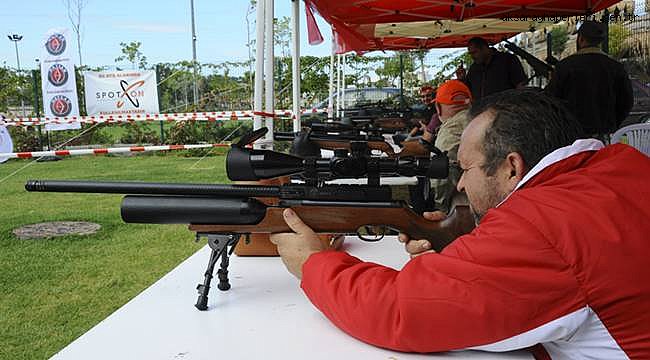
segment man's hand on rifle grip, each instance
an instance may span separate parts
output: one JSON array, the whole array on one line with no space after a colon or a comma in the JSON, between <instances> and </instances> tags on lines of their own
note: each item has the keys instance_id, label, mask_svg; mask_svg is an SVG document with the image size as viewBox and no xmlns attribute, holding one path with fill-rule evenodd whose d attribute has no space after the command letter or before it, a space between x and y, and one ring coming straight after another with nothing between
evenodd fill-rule
<instances>
[{"instance_id":1,"label":"man's hand on rifle grip","mask_svg":"<svg viewBox=\"0 0 650 360\"><path fill-rule=\"evenodd\" d=\"M431 243L427 240L412 240L408 235L404 233L399 233L398 239L400 242L405 243L405 248L410 257L414 258L420 255L428 253L435 253L435 251L431 249ZM424 218L431 221L440 221L444 220L447 216L444 212L440 211L436 211L432 212L425 212L423 215Z\"/></svg>"},{"instance_id":2,"label":"man's hand on rifle grip","mask_svg":"<svg viewBox=\"0 0 650 360\"><path fill-rule=\"evenodd\" d=\"M315 232L302 221L294 211L290 209L286 209L283 213L284 220L295 233L289 233L271 234L270 241L276 245L279 253L285 265L290 272L300 280L302 276L302 266L312 254L329 249L319 238Z\"/></svg>"}]
</instances>

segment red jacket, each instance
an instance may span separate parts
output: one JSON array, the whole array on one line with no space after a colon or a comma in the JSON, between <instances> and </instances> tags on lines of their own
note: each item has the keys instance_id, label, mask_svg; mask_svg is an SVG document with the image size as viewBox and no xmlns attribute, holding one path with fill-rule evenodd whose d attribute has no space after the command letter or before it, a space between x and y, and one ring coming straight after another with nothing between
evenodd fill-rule
<instances>
[{"instance_id":1,"label":"red jacket","mask_svg":"<svg viewBox=\"0 0 650 360\"><path fill-rule=\"evenodd\" d=\"M329 251L312 255L303 267L302 288L313 304L341 329L360 340L382 347L408 352L432 352L471 348L492 351L507 351L542 344L550 358L650 359L650 158L626 145L614 145L601 149L603 144L594 140L579 140L571 146L559 149L542 160L503 203L488 212L473 232L457 239L439 254L427 254L411 260L401 271L362 261L345 253Z\"/></svg>"}]
</instances>

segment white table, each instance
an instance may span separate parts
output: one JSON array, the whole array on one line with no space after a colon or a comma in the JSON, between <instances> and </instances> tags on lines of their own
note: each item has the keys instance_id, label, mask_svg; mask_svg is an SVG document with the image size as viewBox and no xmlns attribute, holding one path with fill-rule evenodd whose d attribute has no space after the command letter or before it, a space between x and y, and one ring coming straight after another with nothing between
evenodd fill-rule
<instances>
[{"instance_id":1,"label":"white table","mask_svg":"<svg viewBox=\"0 0 650 360\"><path fill-rule=\"evenodd\" d=\"M309 303L299 287L298 281L288 273L279 258L232 257L230 268L231 291L221 292L216 288L217 278L213 280L208 311L202 312L194 308L197 295L194 287L202 281L210 250L206 246L114 313L55 355L53 359L281 359L434 359L443 358L466 359L534 359L528 353L520 352L495 354L469 351L432 355L407 354L385 350L361 342L340 331ZM346 239L346 250L358 257L400 269L408 259L402 247L392 236L378 243L364 243L353 236Z\"/></svg>"}]
</instances>

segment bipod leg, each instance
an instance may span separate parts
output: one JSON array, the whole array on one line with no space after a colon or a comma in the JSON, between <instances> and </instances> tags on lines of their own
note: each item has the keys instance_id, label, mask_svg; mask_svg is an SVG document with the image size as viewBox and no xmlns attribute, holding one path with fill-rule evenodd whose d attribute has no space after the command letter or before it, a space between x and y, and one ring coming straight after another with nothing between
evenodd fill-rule
<instances>
[{"instance_id":1,"label":"bipod leg","mask_svg":"<svg viewBox=\"0 0 650 360\"><path fill-rule=\"evenodd\" d=\"M221 259L220 268L217 272L217 276L219 281L217 288L222 291L226 291L230 289L231 285L229 282L228 274L229 258L232 252L232 249L234 249L234 245L233 245L230 252L226 251L227 250L222 251L221 255Z\"/></svg>"},{"instance_id":2,"label":"bipod leg","mask_svg":"<svg viewBox=\"0 0 650 360\"><path fill-rule=\"evenodd\" d=\"M202 311L207 309L208 296L215 266L220 257L222 259L218 275L220 281L217 287L221 290L228 290L230 287L227 274L228 274L227 268L229 264L229 257L234 249L234 247L240 238L240 234L223 234L197 233L197 241L202 237L207 237L209 246L212 250L206 271L204 274L204 282L196 287L199 294L195 307ZM232 247L228 252L228 246Z\"/></svg>"}]
</instances>

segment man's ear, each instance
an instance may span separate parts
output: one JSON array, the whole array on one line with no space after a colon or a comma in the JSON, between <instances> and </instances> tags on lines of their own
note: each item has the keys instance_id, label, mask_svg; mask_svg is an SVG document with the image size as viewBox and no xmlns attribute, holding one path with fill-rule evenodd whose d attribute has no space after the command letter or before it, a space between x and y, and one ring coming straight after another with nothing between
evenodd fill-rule
<instances>
[{"instance_id":1,"label":"man's ear","mask_svg":"<svg viewBox=\"0 0 650 360\"><path fill-rule=\"evenodd\" d=\"M513 189L524 177L527 169L526 164L523 158L519 153L515 152L510 152L506 157L504 164L506 167L507 172L506 177L509 184Z\"/></svg>"},{"instance_id":2,"label":"man's ear","mask_svg":"<svg viewBox=\"0 0 650 360\"><path fill-rule=\"evenodd\" d=\"M435 108L438 115L439 116L443 115L442 114L442 109L439 103L435 102L434 105L435 103Z\"/></svg>"}]
</instances>

